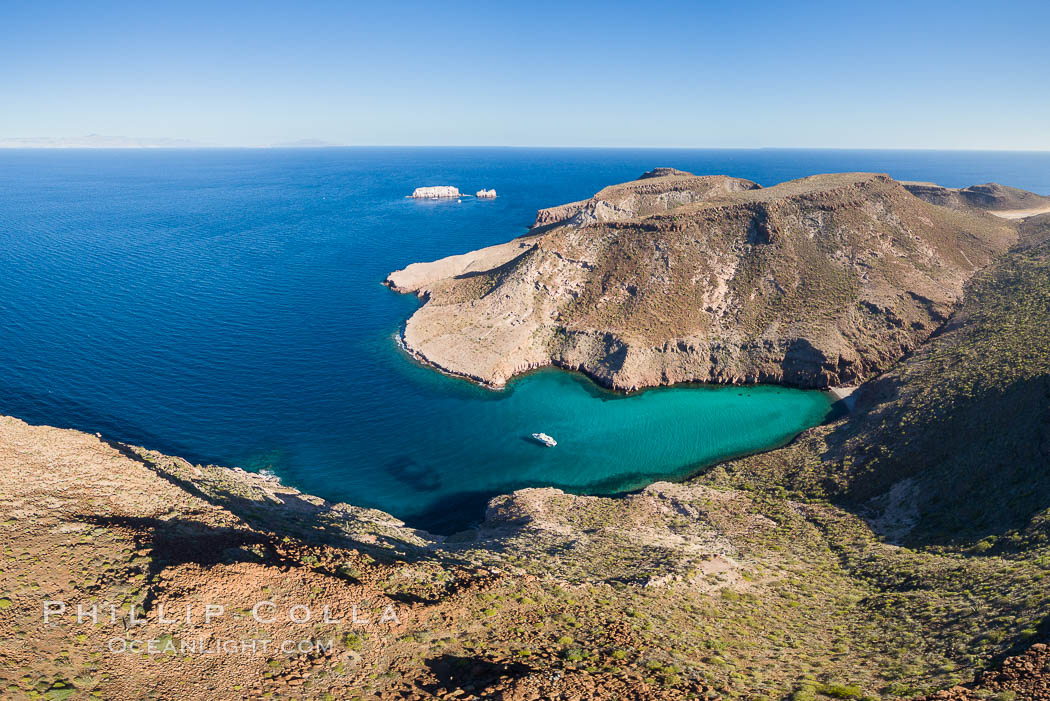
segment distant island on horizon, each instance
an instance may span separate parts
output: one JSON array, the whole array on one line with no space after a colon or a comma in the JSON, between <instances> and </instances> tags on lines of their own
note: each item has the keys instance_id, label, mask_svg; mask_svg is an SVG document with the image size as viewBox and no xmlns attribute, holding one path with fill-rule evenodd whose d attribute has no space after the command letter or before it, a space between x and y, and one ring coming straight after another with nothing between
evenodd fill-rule
<instances>
[{"instance_id":1,"label":"distant island on horizon","mask_svg":"<svg viewBox=\"0 0 1050 701\"><path fill-rule=\"evenodd\" d=\"M230 146L213 144L190 139L166 137L133 137L92 134L81 136L53 137L10 137L0 138L0 148L15 149L189 149L214 148L231 148ZM243 146L240 148L319 148L342 147L346 145L313 138L303 139L252 146Z\"/></svg>"},{"instance_id":2,"label":"distant island on horizon","mask_svg":"<svg viewBox=\"0 0 1050 701\"><path fill-rule=\"evenodd\" d=\"M0 137L0 149L223 149L338 148L445 149L536 149L634 151L827 151L920 152L924 151L974 153L1048 153L1050 150L1030 149L974 148L958 149L929 149L920 147L822 146L681 146L563 145L451 144L360 144L344 143L317 138L305 138L253 144L239 144L217 143L177 137L135 137L92 133L81 136L56 136Z\"/></svg>"}]
</instances>

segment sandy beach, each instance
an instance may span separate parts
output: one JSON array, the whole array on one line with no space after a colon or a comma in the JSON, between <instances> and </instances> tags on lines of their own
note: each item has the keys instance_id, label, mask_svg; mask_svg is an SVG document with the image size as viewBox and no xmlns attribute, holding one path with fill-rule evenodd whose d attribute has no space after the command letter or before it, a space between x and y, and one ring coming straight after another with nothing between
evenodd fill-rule
<instances>
[{"instance_id":1,"label":"sandy beach","mask_svg":"<svg viewBox=\"0 0 1050 701\"><path fill-rule=\"evenodd\" d=\"M1022 219L1046 213L1050 213L1050 206L1045 206L1047 207L1015 210L1001 210L999 211L987 210L989 213L1001 218L1010 219Z\"/></svg>"}]
</instances>

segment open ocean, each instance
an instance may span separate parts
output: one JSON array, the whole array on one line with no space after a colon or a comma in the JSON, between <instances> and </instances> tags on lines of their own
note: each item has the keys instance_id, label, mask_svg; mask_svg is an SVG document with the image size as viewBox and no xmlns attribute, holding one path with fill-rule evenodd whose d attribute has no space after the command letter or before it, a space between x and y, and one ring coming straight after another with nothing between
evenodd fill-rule
<instances>
[{"instance_id":1,"label":"open ocean","mask_svg":"<svg viewBox=\"0 0 1050 701\"><path fill-rule=\"evenodd\" d=\"M823 393L764 387L738 388L678 387L623 397L603 391L582 377L550 369L530 374L495 393L420 367L397 348L393 337L419 302L379 285L387 273L407 265L502 242L525 232L537 209L583 198L659 165L747 178L768 186L783 180L830 171L876 171L958 187L990 180L1050 195L1050 153L757 150L343 148L339 149L62 151L0 150L0 412L38 423L74 427L204 462L274 471L286 483L325 498L383 509L417 526L448 533L480 519L488 496L527 486L555 486L581 493L618 493L661 478L683 478L719 458L772 448L826 417L830 404ZM431 202L404 199L417 185L452 184L466 192L495 187L499 199ZM555 436L559 447L547 450L527 438L539 430Z\"/></svg>"}]
</instances>

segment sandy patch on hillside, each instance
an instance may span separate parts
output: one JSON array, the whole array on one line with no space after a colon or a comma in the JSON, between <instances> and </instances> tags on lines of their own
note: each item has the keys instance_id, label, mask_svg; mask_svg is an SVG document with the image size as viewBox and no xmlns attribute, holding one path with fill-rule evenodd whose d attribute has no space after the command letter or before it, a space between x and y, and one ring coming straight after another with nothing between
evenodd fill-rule
<instances>
[{"instance_id":1,"label":"sandy patch on hillside","mask_svg":"<svg viewBox=\"0 0 1050 701\"><path fill-rule=\"evenodd\" d=\"M1012 210L1001 210L999 211L987 210L989 213L1001 218L1010 219L1021 219L1046 213L1050 213L1050 206L1039 208Z\"/></svg>"}]
</instances>

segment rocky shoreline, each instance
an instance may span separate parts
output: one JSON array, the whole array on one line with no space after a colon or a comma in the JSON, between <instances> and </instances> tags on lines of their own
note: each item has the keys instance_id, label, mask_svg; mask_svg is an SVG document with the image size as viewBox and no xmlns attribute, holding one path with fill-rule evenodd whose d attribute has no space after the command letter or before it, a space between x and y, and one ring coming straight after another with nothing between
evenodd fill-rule
<instances>
[{"instance_id":1,"label":"rocky shoreline","mask_svg":"<svg viewBox=\"0 0 1050 701\"><path fill-rule=\"evenodd\" d=\"M1027 655L992 663L1035 642L1030 623L1046 616L1045 550L1038 513L1027 528L996 524L975 510L985 500L993 517L1025 518L1002 507L1017 500L1017 475L1036 483L1045 439L1046 351L1049 222L1026 224L1023 243L983 274L945 330L887 373L853 392L856 414L807 431L785 448L724 463L684 483L657 482L622 498L579 496L546 487L494 497L479 528L445 537L419 531L382 512L327 502L260 475L187 461L91 434L0 417L0 639L0 679L13 697L97 692L104 696L221 699L275 697L465 698L599 698L666 699L765 694L772 688L797 698L878 696L965 699L991 692L1044 693L1046 649L1035 644ZM315 624L308 635L338 642L317 654L196 657L106 654L108 639L225 639L303 636L304 628L283 622L264 626L231 615L210 624L157 625L154 610L137 626L78 626L74 617L43 626L40 614L43 599L198 609L217 602L244 612L260 601L348 610L355 605L397 608L396 625ZM948 545L927 541L945 518L972 525ZM994 453L980 453L987 432L996 435ZM1046 507L1038 489L1019 495ZM947 490L979 489L981 500Z\"/></svg>"},{"instance_id":2,"label":"rocky shoreline","mask_svg":"<svg viewBox=\"0 0 1050 701\"><path fill-rule=\"evenodd\" d=\"M1050 366L1050 217L1007 226L1021 242L981 267L943 241L926 242L951 260L962 299L944 309L940 330L879 376L840 396L854 403L854 413L809 430L784 448L723 463L683 483L658 482L621 498L578 496L547 487L493 497L478 528L442 537L412 528L384 512L326 501L244 470L203 465L92 434L0 417L0 688L7 698L391 698L526 699L549 698L904 698L1042 698L1048 692L1043 622L1050 615L1047 541ZM423 296L422 309L477 304L517 278L518 290L552 278L526 276L519 266L543 255L546 265L600 272L607 261L572 256L569 239L594 240L588 225L547 241L542 234L391 275L388 285ZM261 638L331 645L250 655L112 654L113 643L256 640ZM113 624L81 625L74 614L45 623L40 612L53 603L114 605ZM288 620L262 624L247 615L258 602L336 613L302 625ZM198 611L219 604L229 616L161 623L158 609ZM677 231L622 220L601 236ZM397 611L394 621L355 621L356 608ZM770 226L762 236L789 237L791 231Z\"/></svg>"},{"instance_id":3,"label":"rocky shoreline","mask_svg":"<svg viewBox=\"0 0 1050 701\"><path fill-rule=\"evenodd\" d=\"M1017 239L1017 225L962 204L956 209L927 202L885 176L862 173L815 176L769 188L728 178L657 170L634 182L607 188L590 200L540 211L530 234L507 243L429 263L417 263L390 274L384 283L396 291L416 293L424 303L401 330L400 343L417 359L446 373L498 388L517 374L548 365L582 372L602 386L623 391L688 382L727 384L769 383L817 390L856 384L880 373L941 328L961 297L966 280ZM1030 199L1004 198L1004 207Z\"/></svg>"},{"instance_id":4,"label":"rocky shoreline","mask_svg":"<svg viewBox=\"0 0 1050 701\"><path fill-rule=\"evenodd\" d=\"M728 556L736 550L724 543L711 550L704 544L712 539L707 527L698 522L693 536L679 535L679 542L664 542L658 530L633 531L615 526L633 523L635 512L648 513L668 499L691 502L713 498L714 492L704 485L658 481L625 497L576 496L555 488L527 488L492 497L482 520L476 527L446 537L415 528L385 512L344 503L334 503L286 485L275 476L249 472L241 468L199 464L148 449L106 439L102 435L27 423L14 417L0 416L0 514L28 519L35 511L13 479L17 473L32 493L68 506L85 498L92 506L79 509L77 519L89 513L162 513L200 499L256 529L278 532L309 542L340 544L382 559L449 561L568 584L614 579L639 584L677 580L712 556ZM570 545L576 550L629 551L656 547L661 555L655 560L648 556L631 564L612 561L603 565L574 556L547 562L520 561L521 553ZM609 533L586 533L577 522L589 511L622 515L608 520ZM72 481L82 486L69 492L58 486Z\"/></svg>"}]
</instances>

